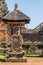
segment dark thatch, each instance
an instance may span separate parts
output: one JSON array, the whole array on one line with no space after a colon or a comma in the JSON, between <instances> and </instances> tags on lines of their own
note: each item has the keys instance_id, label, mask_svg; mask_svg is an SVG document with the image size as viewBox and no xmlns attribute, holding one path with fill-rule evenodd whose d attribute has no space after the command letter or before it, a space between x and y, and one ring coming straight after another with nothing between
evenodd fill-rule
<instances>
[{"instance_id":1,"label":"dark thatch","mask_svg":"<svg viewBox=\"0 0 43 65\"><path fill-rule=\"evenodd\" d=\"M20 11L19 10L16 10L12 11L12 12L7 14L7 15L2 18L4 20L16 21L20 21L18 20L23 21L28 21L29 23L30 19L27 15L26 15Z\"/></svg>"}]
</instances>

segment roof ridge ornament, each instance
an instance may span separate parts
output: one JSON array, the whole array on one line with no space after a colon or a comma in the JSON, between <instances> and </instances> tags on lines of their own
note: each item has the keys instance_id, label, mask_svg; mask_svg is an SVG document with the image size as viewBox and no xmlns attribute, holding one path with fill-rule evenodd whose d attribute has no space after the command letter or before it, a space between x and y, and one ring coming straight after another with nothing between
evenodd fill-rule
<instances>
[{"instance_id":1,"label":"roof ridge ornament","mask_svg":"<svg viewBox=\"0 0 43 65\"><path fill-rule=\"evenodd\" d=\"M15 10L18 10L18 4L16 2L15 6Z\"/></svg>"}]
</instances>

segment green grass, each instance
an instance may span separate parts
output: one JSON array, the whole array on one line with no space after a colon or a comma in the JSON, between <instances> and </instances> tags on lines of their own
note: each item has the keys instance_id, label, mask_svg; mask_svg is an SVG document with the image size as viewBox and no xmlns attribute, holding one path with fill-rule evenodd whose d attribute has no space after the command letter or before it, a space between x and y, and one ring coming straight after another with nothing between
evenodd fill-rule
<instances>
[{"instance_id":1,"label":"green grass","mask_svg":"<svg viewBox=\"0 0 43 65\"><path fill-rule=\"evenodd\" d=\"M28 54L24 55L27 57L31 56L35 57L36 55L36 57L40 55L38 54Z\"/></svg>"}]
</instances>

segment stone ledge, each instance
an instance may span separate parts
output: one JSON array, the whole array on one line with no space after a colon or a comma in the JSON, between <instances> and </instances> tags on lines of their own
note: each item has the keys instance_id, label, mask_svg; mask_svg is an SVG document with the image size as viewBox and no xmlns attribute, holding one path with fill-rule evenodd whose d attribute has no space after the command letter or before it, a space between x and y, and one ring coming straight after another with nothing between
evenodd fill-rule
<instances>
[{"instance_id":1,"label":"stone ledge","mask_svg":"<svg viewBox=\"0 0 43 65\"><path fill-rule=\"evenodd\" d=\"M17 58L13 57L14 58L10 57L12 58L8 58L7 57L6 62L27 62L27 59L25 57L21 58Z\"/></svg>"}]
</instances>

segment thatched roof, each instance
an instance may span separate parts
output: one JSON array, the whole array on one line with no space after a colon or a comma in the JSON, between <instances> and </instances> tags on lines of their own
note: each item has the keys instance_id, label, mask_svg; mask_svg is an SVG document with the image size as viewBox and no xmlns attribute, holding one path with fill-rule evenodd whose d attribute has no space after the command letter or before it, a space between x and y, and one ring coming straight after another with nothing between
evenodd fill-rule
<instances>
[{"instance_id":1,"label":"thatched roof","mask_svg":"<svg viewBox=\"0 0 43 65\"><path fill-rule=\"evenodd\" d=\"M7 15L3 17L3 20L8 20L19 21L17 20L24 21L28 21L29 24L30 18L29 17L20 11L16 8L15 7L14 11L11 12L7 14Z\"/></svg>"}]
</instances>

